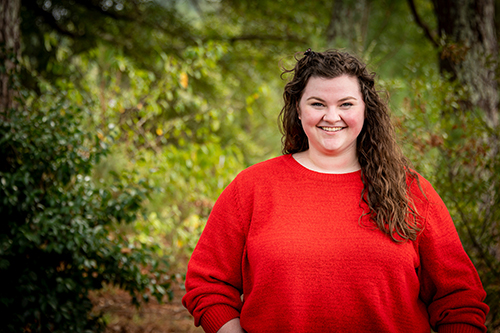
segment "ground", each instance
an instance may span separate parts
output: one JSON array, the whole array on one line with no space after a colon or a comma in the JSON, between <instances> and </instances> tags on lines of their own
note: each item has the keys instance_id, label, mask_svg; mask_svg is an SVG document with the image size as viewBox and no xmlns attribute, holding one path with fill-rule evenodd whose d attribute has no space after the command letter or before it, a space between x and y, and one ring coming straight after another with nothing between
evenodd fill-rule
<instances>
[{"instance_id":1,"label":"ground","mask_svg":"<svg viewBox=\"0 0 500 333\"><path fill-rule=\"evenodd\" d=\"M174 297L172 301L167 301L163 304L159 304L156 300L152 299L147 303L138 308L131 304L131 299L127 292L121 290L113 287L103 288L105 289L89 294L94 305L93 313L103 313L107 324L106 333L169 333L192 332L204 332L200 327L196 328L192 317L182 305L181 299L185 292L177 285L174 289Z\"/></svg>"}]
</instances>

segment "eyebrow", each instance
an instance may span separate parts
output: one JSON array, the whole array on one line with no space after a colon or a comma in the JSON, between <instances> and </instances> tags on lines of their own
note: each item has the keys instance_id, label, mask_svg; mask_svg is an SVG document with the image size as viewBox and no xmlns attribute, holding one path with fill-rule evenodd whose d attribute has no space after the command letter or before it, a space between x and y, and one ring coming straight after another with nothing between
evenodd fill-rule
<instances>
[{"instance_id":1,"label":"eyebrow","mask_svg":"<svg viewBox=\"0 0 500 333\"><path fill-rule=\"evenodd\" d=\"M338 100L338 102L342 102L344 101L354 99L352 100L357 100L357 98L350 96L346 96L348 97L340 98L342 99ZM312 96L307 99L308 100L315 99L321 101L321 102L325 102L326 101L321 98L313 96Z\"/></svg>"}]
</instances>

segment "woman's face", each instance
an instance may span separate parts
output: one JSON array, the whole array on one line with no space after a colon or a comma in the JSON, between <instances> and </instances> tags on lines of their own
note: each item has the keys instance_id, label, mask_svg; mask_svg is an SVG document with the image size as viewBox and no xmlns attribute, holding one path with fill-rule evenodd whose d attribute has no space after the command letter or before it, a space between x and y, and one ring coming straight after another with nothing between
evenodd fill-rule
<instances>
[{"instance_id":1,"label":"woman's face","mask_svg":"<svg viewBox=\"0 0 500 333\"><path fill-rule=\"evenodd\" d=\"M361 131L364 121L365 105L357 78L345 75L330 79L315 77L310 77L300 101L298 110L302 125L308 139L310 152L320 156L336 156L351 159L357 159L356 148L356 140Z\"/></svg>"}]
</instances>

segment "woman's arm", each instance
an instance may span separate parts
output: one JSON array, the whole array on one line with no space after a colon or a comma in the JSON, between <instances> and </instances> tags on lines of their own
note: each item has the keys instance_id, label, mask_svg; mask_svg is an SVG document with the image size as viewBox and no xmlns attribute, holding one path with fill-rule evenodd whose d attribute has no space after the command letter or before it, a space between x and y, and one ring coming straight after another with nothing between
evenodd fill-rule
<instances>
[{"instance_id":1,"label":"woman's arm","mask_svg":"<svg viewBox=\"0 0 500 333\"><path fill-rule=\"evenodd\" d=\"M234 324L233 320L239 317L242 304L241 297L243 286L241 266L246 238L245 226L247 217L244 212L248 210L240 201L237 179L226 188L218 199L212 210L206 226L194 251L189 262L185 285L187 291L183 299L183 304L193 316L197 327L201 325L206 332L217 333L223 325L232 322L230 329Z\"/></svg>"},{"instance_id":2,"label":"woman's arm","mask_svg":"<svg viewBox=\"0 0 500 333\"><path fill-rule=\"evenodd\" d=\"M234 318L223 325L217 333L244 333L244 331L241 327L239 318Z\"/></svg>"},{"instance_id":3,"label":"woman's arm","mask_svg":"<svg viewBox=\"0 0 500 333\"><path fill-rule=\"evenodd\" d=\"M432 187L426 182L426 190L429 203L424 230L419 237L418 244L420 263L418 273L421 286L420 291L421 299L427 304L430 323L434 330L441 332L486 332L485 318L490 308L483 302L486 295L476 270L463 248L455 227L446 206Z\"/></svg>"}]
</instances>

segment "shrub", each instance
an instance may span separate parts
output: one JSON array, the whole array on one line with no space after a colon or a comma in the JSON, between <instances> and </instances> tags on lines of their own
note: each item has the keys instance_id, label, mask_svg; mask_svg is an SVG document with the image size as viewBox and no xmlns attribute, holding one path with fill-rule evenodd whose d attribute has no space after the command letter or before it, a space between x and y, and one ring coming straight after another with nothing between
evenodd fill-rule
<instances>
[{"instance_id":1,"label":"shrub","mask_svg":"<svg viewBox=\"0 0 500 333\"><path fill-rule=\"evenodd\" d=\"M3 281L0 294L0 312L2 316L2 327L7 331L50 332L78 332L103 330L102 318L90 316L92 305L87 295L89 290L102 288L103 283L115 284L130 292L135 302L152 294L160 300L167 292L169 280L165 278L165 265L154 258L154 248L129 243L125 237L111 232L115 224L133 222L142 203L151 189L144 180L133 182L123 175L115 175L113 183L109 187L93 183L91 176L92 168L107 151L101 140L84 125L84 111L70 104L63 95L49 93L37 100L25 94L23 110L9 110L0 120L0 202L0 275Z\"/></svg>"}]
</instances>

